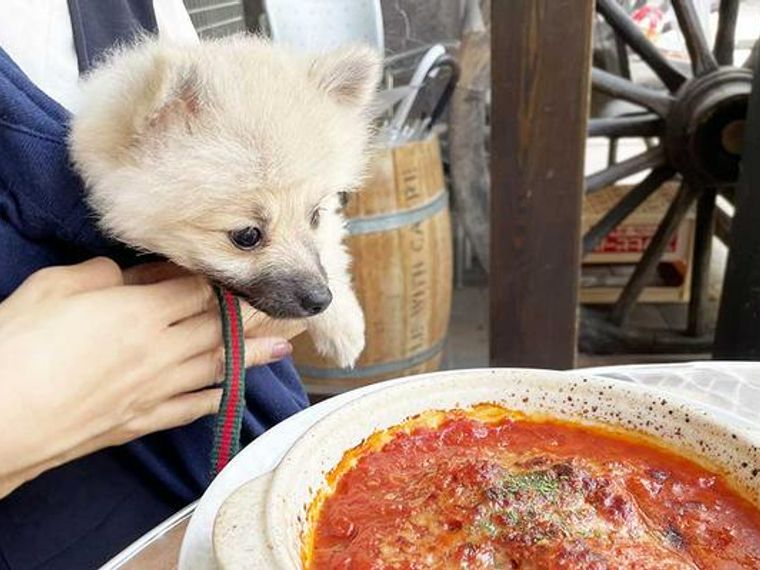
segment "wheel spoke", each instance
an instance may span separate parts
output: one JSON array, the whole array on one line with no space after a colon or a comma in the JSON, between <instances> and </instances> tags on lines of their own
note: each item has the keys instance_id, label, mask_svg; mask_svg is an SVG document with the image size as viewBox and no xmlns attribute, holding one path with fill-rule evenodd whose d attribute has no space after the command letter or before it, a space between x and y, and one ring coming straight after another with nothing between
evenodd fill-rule
<instances>
[{"instance_id":1,"label":"wheel spoke","mask_svg":"<svg viewBox=\"0 0 760 570\"><path fill-rule=\"evenodd\" d=\"M592 68L592 82L593 88L609 96L622 99L645 107L662 116L667 114L673 99L669 94L646 87L638 85L633 82L597 68Z\"/></svg>"},{"instance_id":2,"label":"wheel spoke","mask_svg":"<svg viewBox=\"0 0 760 570\"><path fill-rule=\"evenodd\" d=\"M694 6L692 0L672 0L672 4L691 59L692 67L695 76L701 76L718 69L718 64L709 48L705 34Z\"/></svg>"},{"instance_id":3,"label":"wheel spoke","mask_svg":"<svg viewBox=\"0 0 760 570\"><path fill-rule=\"evenodd\" d=\"M584 255L596 248L603 239L622 222L666 181L675 173L669 167L661 167L652 171L647 177L634 187L587 232L583 238L583 251Z\"/></svg>"},{"instance_id":4,"label":"wheel spoke","mask_svg":"<svg viewBox=\"0 0 760 570\"><path fill-rule=\"evenodd\" d=\"M734 57L735 35L739 9L739 0L721 0L719 12L719 16L718 25L713 53L717 61L720 65L732 65Z\"/></svg>"},{"instance_id":5,"label":"wheel spoke","mask_svg":"<svg viewBox=\"0 0 760 570\"><path fill-rule=\"evenodd\" d=\"M650 150L615 164L601 171L587 177L586 182L586 192L591 193L595 192L619 180L640 172L663 165L665 161L664 150L659 146Z\"/></svg>"},{"instance_id":6,"label":"wheel spoke","mask_svg":"<svg viewBox=\"0 0 760 570\"><path fill-rule=\"evenodd\" d=\"M609 168L617 163L617 159L618 147L619 139L614 137L609 139L608 156L607 164Z\"/></svg>"},{"instance_id":7,"label":"wheel spoke","mask_svg":"<svg viewBox=\"0 0 760 570\"><path fill-rule=\"evenodd\" d=\"M597 0L597 9L607 22L616 32L649 66L669 89L674 92L679 88L686 78L682 73L669 63L658 49L651 42L631 19L622 7L614 0Z\"/></svg>"},{"instance_id":8,"label":"wheel spoke","mask_svg":"<svg viewBox=\"0 0 760 570\"><path fill-rule=\"evenodd\" d=\"M662 120L656 115L650 114L628 116L611 118L595 118L589 119L588 128L588 137L649 137L658 136L662 129Z\"/></svg>"},{"instance_id":9,"label":"wheel spoke","mask_svg":"<svg viewBox=\"0 0 760 570\"><path fill-rule=\"evenodd\" d=\"M705 314L708 295L709 275L712 246L715 225L716 193L715 189L708 189L701 194L697 204L697 213L692 272L691 294L688 312L688 319L687 334L697 337L706 334Z\"/></svg>"},{"instance_id":10,"label":"wheel spoke","mask_svg":"<svg viewBox=\"0 0 760 570\"><path fill-rule=\"evenodd\" d=\"M614 322L620 325L624 324L630 314L630 312L655 270L672 236L687 212L695 197L695 193L690 189L686 183L682 183L675 197L653 237L643 254L632 275L614 306L612 311L611 318Z\"/></svg>"},{"instance_id":11,"label":"wheel spoke","mask_svg":"<svg viewBox=\"0 0 760 570\"><path fill-rule=\"evenodd\" d=\"M619 64L620 75L625 78L631 80L632 78L629 55L627 47L620 35L615 34L615 44L617 56Z\"/></svg>"}]
</instances>

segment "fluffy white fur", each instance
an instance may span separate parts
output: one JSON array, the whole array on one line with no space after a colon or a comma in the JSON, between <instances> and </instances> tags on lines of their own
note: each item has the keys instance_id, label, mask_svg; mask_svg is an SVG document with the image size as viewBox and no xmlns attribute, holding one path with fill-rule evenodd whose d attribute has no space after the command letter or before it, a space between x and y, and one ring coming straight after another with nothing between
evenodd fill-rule
<instances>
[{"instance_id":1,"label":"fluffy white fur","mask_svg":"<svg viewBox=\"0 0 760 570\"><path fill-rule=\"evenodd\" d=\"M351 286L348 255L342 243L345 227L338 209L338 193L355 189L365 169L368 134L368 110L380 72L380 56L365 47L348 48L314 57L300 56L251 36L239 36L182 47L151 39L115 53L85 80L83 109L73 122L69 148L75 165L86 182L89 201L104 231L135 248L160 254L185 267L202 273L248 297L255 306L282 302L303 279L326 279L334 300L323 313L307 319L307 326L319 350L343 366L352 365L364 347L364 317ZM263 229L263 243L252 251L238 250L229 239L229 231L254 226ZM315 208L321 211L319 226L312 224ZM262 293L261 282L270 284Z\"/></svg>"}]
</instances>

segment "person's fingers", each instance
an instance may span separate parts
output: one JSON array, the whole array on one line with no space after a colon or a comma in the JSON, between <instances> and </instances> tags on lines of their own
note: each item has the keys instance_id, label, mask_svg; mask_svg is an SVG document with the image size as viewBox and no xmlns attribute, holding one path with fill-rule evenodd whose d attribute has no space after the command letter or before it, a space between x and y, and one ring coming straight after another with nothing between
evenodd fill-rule
<instances>
[{"instance_id":1,"label":"person's fingers","mask_svg":"<svg viewBox=\"0 0 760 570\"><path fill-rule=\"evenodd\" d=\"M218 411L221 402L222 390L218 388L214 388L191 393L184 393L174 397L166 399L128 422L92 437L73 448L53 458L50 464L44 465L40 472L107 447L123 444L154 432L185 425L201 417L214 414Z\"/></svg>"},{"instance_id":2,"label":"person's fingers","mask_svg":"<svg viewBox=\"0 0 760 570\"><path fill-rule=\"evenodd\" d=\"M161 396L165 397L198 390L214 386L222 380L224 373L224 350L220 347L189 359L174 368L162 378L162 392ZM280 338L247 339L245 343L245 367L267 364L281 359L288 355L292 352L292 347L287 340Z\"/></svg>"},{"instance_id":3,"label":"person's fingers","mask_svg":"<svg viewBox=\"0 0 760 570\"><path fill-rule=\"evenodd\" d=\"M117 263L107 257L97 257L75 265L57 268L61 274L58 278L58 286L68 288L68 292L75 293L123 285L123 273Z\"/></svg>"},{"instance_id":4,"label":"person's fingers","mask_svg":"<svg viewBox=\"0 0 760 570\"><path fill-rule=\"evenodd\" d=\"M224 363L222 348L216 350L212 350L189 359L175 368L167 379L167 387L171 387L175 393L186 393L211 387L217 384L222 380Z\"/></svg>"},{"instance_id":5,"label":"person's fingers","mask_svg":"<svg viewBox=\"0 0 760 570\"><path fill-rule=\"evenodd\" d=\"M243 302L241 305L241 313L244 324L246 338L281 337L287 339L291 339L306 330L305 320L299 319L274 319L264 313L253 308L248 304Z\"/></svg>"},{"instance_id":6,"label":"person's fingers","mask_svg":"<svg viewBox=\"0 0 760 570\"><path fill-rule=\"evenodd\" d=\"M221 388L212 388L195 392L181 394L162 402L130 422L123 429L122 439L130 440L147 434L188 424L204 416L215 414L218 410L221 402L222 392Z\"/></svg>"},{"instance_id":7,"label":"person's fingers","mask_svg":"<svg viewBox=\"0 0 760 570\"><path fill-rule=\"evenodd\" d=\"M159 354L163 355L165 364L170 365L180 360L185 360L200 356L222 344L222 325L217 306L205 312L193 316L170 326L161 337ZM251 343L251 350L257 363L267 363L285 356L290 353L291 347L286 341L304 330L303 321L289 320L276 320L251 309L249 305L242 303L242 315L245 320L247 316L254 321L252 327L246 322L246 339L260 339L262 343ZM265 353L268 345L274 346L275 343L281 345L270 358Z\"/></svg>"},{"instance_id":8,"label":"person's fingers","mask_svg":"<svg viewBox=\"0 0 760 570\"><path fill-rule=\"evenodd\" d=\"M174 361L179 358L184 360L208 351L220 345L223 339L221 319L218 309L214 308L205 312L181 321L170 326L162 336L162 347L169 360Z\"/></svg>"},{"instance_id":9,"label":"person's fingers","mask_svg":"<svg viewBox=\"0 0 760 570\"><path fill-rule=\"evenodd\" d=\"M285 338L271 337L264 338L246 338L245 343L245 365L248 367L268 364L282 359L291 354L293 349L292 345Z\"/></svg>"},{"instance_id":10,"label":"person's fingers","mask_svg":"<svg viewBox=\"0 0 760 570\"><path fill-rule=\"evenodd\" d=\"M148 295L156 312L156 316L163 322L170 325L207 311L211 307L216 303L212 287L204 278L197 276L189 276L169 280L149 285L139 286L143 293Z\"/></svg>"},{"instance_id":11,"label":"person's fingers","mask_svg":"<svg viewBox=\"0 0 760 570\"><path fill-rule=\"evenodd\" d=\"M22 286L26 292L47 297L54 295L63 296L123 285L123 275L121 270L115 262L105 257L97 257L78 264L67 266L59 266L44 268L31 275Z\"/></svg>"},{"instance_id":12,"label":"person's fingers","mask_svg":"<svg viewBox=\"0 0 760 570\"><path fill-rule=\"evenodd\" d=\"M147 285L156 283L170 279L191 275L192 273L186 269L169 262L151 262L129 268L124 271L124 283L128 285Z\"/></svg>"}]
</instances>

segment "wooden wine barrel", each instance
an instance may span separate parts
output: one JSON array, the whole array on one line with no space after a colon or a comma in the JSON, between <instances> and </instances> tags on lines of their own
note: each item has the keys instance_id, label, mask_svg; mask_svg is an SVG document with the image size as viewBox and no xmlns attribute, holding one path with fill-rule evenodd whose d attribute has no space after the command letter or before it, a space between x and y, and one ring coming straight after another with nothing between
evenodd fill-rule
<instances>
[{"instance_id":1,"label":"wooden wine barrel","mask_svg":"<svg viewBox=\"0 0 760 570\"><path fill-rule=\"evenodd\" d=\"M345 209L349 232L347 243L353 258L352 273L357 294L365 314L366 328L366 347L354 369L341 369L316 354L308 335L302 335L294 341L294 359L309 393L317 395L334 394L381 380L435 370L439 367L449 322L452 288L452 242L448 195L444 181L438 139L432 136L426 140L379 151L374 158L371 175L362 191L351 195Z\"/></svg>"}]
</instances>

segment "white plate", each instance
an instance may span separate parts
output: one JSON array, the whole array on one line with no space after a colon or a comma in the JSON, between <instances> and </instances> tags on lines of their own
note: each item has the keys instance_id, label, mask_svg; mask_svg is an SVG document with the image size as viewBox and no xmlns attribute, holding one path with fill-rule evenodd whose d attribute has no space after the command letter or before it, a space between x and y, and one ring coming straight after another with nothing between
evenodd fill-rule
<instances>
[{"instance_id":1,"label":"white plate","mask_svg":"<svg viewBox=\"0 0 760 570\"><path fill-rule=\"evenodd\" d=\"M296 440L315 423L332 411L361 396L407 380L397 379L350 392L318 404L285 421L263 435L244 449L214 481L200 500L185 534L180 554L179 570L198 570L215 568L212 547L212 530L217 511L228 496L242 484L274 469ZM727 424L752 429L758 426L735 415L700 401L697 405L705 409L718 420ZM684 366L695 368L700 365L683 365L671 367L641 367L646 378L684 375ZM601 375L616 377L623 371L626 378L636 380L636 367L612 367L594 372ZM713 373L714 362L703 365ZM640 383L651 384L651 380ZM456 372L468 373L464 370Z\"/></svg>"}]
</instances>

